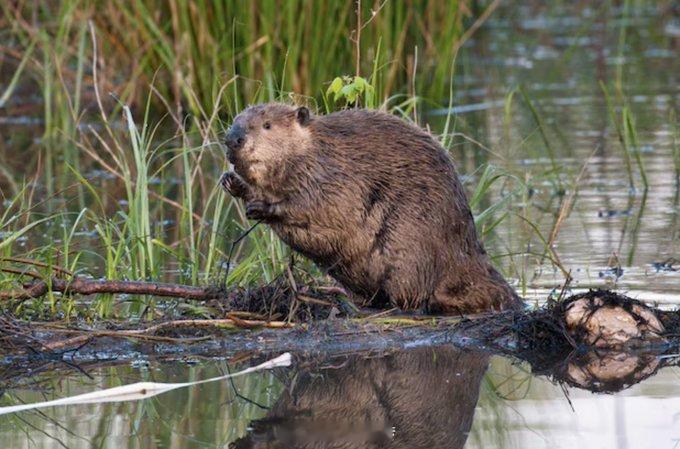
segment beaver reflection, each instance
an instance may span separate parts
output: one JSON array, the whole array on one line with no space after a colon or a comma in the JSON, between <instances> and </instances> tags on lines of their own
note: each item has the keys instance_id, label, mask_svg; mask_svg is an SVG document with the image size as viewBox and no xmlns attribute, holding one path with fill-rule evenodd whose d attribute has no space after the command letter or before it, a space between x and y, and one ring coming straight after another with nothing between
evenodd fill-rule
<instances>
[{"instance_id":1,"label":"beaver reflection","mask_svg":"<svg viewBox=\"0 0 680 449\"><path fill-rule=\"evenodd\" d=\"M266 418L252 422L249 434L231 444L232 448L463 448L471 427L481 380L487 367L488 357L478 353L462 351L451 347L429 347L402 351L386 357L370 359L355 357L325 368L299 371Z\"/></svg>"}]
</instances>

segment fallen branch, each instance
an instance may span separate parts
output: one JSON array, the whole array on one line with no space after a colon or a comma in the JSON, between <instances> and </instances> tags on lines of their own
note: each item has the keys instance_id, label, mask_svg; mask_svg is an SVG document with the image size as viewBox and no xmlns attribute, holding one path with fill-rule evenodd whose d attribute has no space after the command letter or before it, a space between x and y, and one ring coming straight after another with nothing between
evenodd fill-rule
<instances>
[{"instance_id":1,"label":"fallen branch","mask_svg":"<svg viewBox=\"0 0 680 449\"><path fill-rule=\"evenodd\" d=\"M54 277L48 280L43 280L26 283L21 289L0 292L0 300L23 300L36 298L44 295L50 291L68 294L78 294L87 295L107 293L114 294L151 295L156 296L186 298L186 299L201 300L217 299L223 296L223 289L214 286L200 287L176 284L142 281L124 281L85 279L76 277L71 280L65 280Z\"/></svg>"}]
</instances>

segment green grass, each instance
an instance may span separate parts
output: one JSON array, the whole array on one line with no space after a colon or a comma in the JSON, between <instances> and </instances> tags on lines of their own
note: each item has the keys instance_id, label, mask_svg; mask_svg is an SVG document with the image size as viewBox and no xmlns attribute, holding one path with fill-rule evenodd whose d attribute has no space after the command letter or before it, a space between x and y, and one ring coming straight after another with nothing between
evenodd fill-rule
<instances>
[{"instance_id":1,"label":"green grass","mask_svg":"<svg viewBox=\"0 0 680 449\"><path fill-rule=\"evenodd\" d=\"M456 42L464 32L464 21L473 2L465 0L436 4L420 1L409 4L402 2L361 2L362 10L357 15L356 2L331 2L317 3L300 0L243 2L234 0L172 0L165 2L146 0L100 2L92 0L69 0L58 2L40 0L36 2L3 5L4 25L8 26L20 52L38 43L36 53L45 60L39 71L45 85L57 87L62 80L82 89L83 61L91 61L92 49L85 43L90 39L87 24L90 20L97 33L101 88L112 91L127 104L143 105L145 88L153 82L174 110L183 109L196 115L219 106L224 107L232 114L254 99L274 99L282 92L294 92L313 101L336 76L369 74L376 65L383 69L373 83L382 98L398 92L414 94L413 90L430 98L442 98L447 93L445 83L450 71L446 64L429 68L419 67L415 78L417 56L452 57ZM236 76L238 80L225 97L217 98L221 87ZM77 88L76 95L86 94Z\"/></svg>"},{"instance_id":2,"label":"green grass","mask_svg":"<svg viewBox=\"0 0 680 449\"><path fill-rule=\"evenodd\" d=\"M6 236L0 246L7 257L20 257L49 262L39 273L48 277L52 266L59 266L83 276L100 276L110 279L170 280L192 284L223 283L244 286L271 281L286 269L290 260L290 251L266 226L259 226L233 249L234 265L227 268L223 265L229 258L231 243L253 225L246 220L242 205L224 194L217 184L220 172L226 168L223 155L215 143L222 128L214 113L206 114L204 123L197 120L196 131L179 128L168 138L161 138L164 126L174 118L152 119L150 99L141 114L124 105L118 109L119 119L107 110L99 111L106 119L99 128L77 126L74 144L80 151L80 169L65 162L71 182L68 186L47 196L43 203L61 203L68 206L58 212L55 207L34 207L31 189L23 188L0 220L0 229ZM95 319L99 318L152 317L163 311L156 299L149 297L115 298L111 295L99 295L88 303L50 294L47 298L2 305L26 316L48 319L62 316ZM483 239L493 239L495 228L511 214L511 203L525 195L529 183L513 172L495 165L484 165L467 178L479 233ZM34 233L38 242L25 252L14 243L38 227L46 232L42 237ZM407 116L418 101L411 99L392 104L393 112ZM2 283L8 288L25 278L11 273L2 273ZM105 175L88 176L84 168L98 167ZM303 261L303 270L319 274L311 264ZM489 201L498 191L505 193L500 201ZM353 100L343 95L338 96L338 104ZM0 268L17 267L17 263L3 263ZM364 89L373 87L364 79ZM530 235L538 230L531 226ZM357 81L352 77L346 85ZM443 143L449 137L442 134ZM368 79L376 79L375 72Z\"/></svg>"},{"instance_id":3,"label":"green grass","mask_svg":"<svg viewBox=\"0 0 680 449\"><path fill-rule=\"evenodd\" d=\"M470 1L462 0L428 8L426 2L372 4L364 1L359 12L354 2L272 2L148 0L102 2L82 0L40 1L28 3L3 3L0 8L1 39L10 58L18 59L12 76L0 96L4 105L27 89L35 89L42 100L43 135L31 164L40 168L38 175L4 173L12 189L12 198L0 222L0 254L49 263L43 268L10 261L1 262L0 269L36 271L39 276L50 276L54 265L81 275L117 279L169 280L193 284L222 283L245 286L274 279L290 261L290 251L264 226L258 227L234 249L234 266L224 267L233 240L250 227L241 206L217 188L218 176L227 166L217 141L230 119L249 103L273 100L304 102L324 113L351 105L387 108L407 116L413 113L420 94L439 99L445 92L451 69L418 65L417 54L450 55L463 32ZM31 316L48 318L61 316L110 317L154 316L158 305L153 298L114 298L106 294L84 303L53 295L4 307ZM16 287L28 277L5 272L0 275L3 288ZM342 93L328 90L339 82ZM29 236L31 244L16 244Z\"/></svg>"}]
</instances>

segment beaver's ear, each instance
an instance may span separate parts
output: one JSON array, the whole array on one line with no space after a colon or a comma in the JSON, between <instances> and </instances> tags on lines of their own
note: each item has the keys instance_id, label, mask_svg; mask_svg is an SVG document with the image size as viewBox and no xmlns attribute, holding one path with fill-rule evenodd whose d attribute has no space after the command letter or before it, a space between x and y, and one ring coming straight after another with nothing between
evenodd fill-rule
<instances>
[{"instance_id":1,"label":"beaver's ear","mask_svg":"<svg viewBox=\"0 0 680 449\"><path fill-rule=\"evenodd\" d=\"M308 108L303 106L299 107L296 111L296 118L298 122L301 126L306 126L310 121L310 112Z\"/></svg>"}]
</instances>

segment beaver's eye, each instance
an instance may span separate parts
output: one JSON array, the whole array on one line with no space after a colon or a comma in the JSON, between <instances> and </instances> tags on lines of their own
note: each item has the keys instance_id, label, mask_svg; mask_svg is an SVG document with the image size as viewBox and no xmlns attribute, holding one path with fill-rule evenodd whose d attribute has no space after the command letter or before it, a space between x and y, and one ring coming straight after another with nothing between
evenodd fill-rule
<instances>
[{"instance_id":1,"label":"beaver's eye","mask_svg":"<svg viewBox=\"0 0 680 449\"><path fill-rule=\"evenodd\" d=\"M269 129L271 128L271 124L270 122L266 122L263 124L263 128L265 129Z\"/></svg>"}]
</instances>

